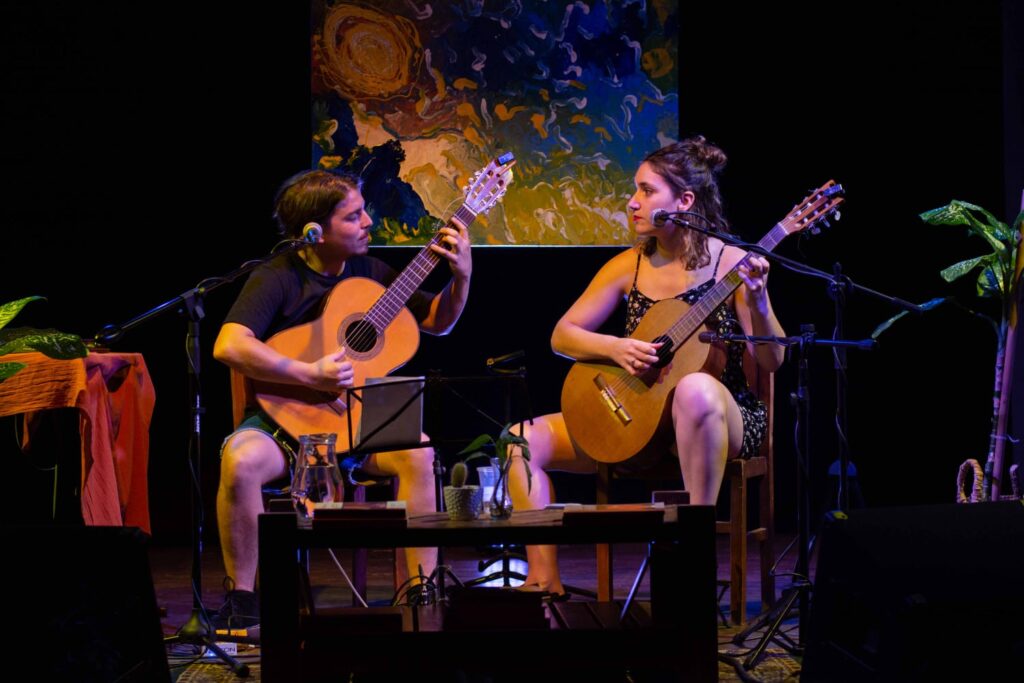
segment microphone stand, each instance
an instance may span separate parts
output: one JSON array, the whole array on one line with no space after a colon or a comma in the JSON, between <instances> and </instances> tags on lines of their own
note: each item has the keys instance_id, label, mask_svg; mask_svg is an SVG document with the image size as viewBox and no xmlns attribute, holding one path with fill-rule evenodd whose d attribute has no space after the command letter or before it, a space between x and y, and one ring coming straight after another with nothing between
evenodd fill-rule
<instances>
[{"instance_id":1,"label":"microphone stand","mask_svg":"<svg viewBox=\"0 0 1024 683\"><path fill-rule=\"evenodd\" d=\"M757 665L769 641L775 638L781 625L791 610L793 603L798 601L800 638L806 633L808 598L806 589L812 588L809 578L810 531L810 479L809 394L807 349L811 346L827 346L833 348L837 398L837 425L840 461L838 506L845 513L849 508L849 489L848 478L849 458L846 434L846 349L872 350L878 346L876 340L848 341L839 339L843 332L843 313L847 293L854 290L868 294L904 311L920 313L924 310L919 306L856 284L843 274L840 263L835 264L830 274L741 240L731 235L695 225L685 218L694 217L711 226L710 220L695 211L662 212L654 217L655 224L666 221L694 230L778 263L795 272L829 281L829 294L835 303L835 325L832 340L817 339L812 325L803 325L799 337L771 337L701 334L701 341L743 341L757 343L777 343L787 346L798 345L800 350L797 391L790 396L797 413L797 491L798 501L797 514L799 550L794 582L776 605L733 638L734 643L741 644L754 632L769 623L768 629L743 663L728 655L719 656L742 673ZM811 229L812 233L819 231L816 226Z\"/></svg>"},{"instance_id":2,"label":"microphone stand","mask_svg":"<svg viewBox=\"0 0 1024 683\"><path fill-rule=\"evenodd\" d=\"M190 478L192 562L191 574L193 606L190 618L178 631L176 635L165 638L165 645L183 643L206 647L226 663L238 677L248 677L250 667L232 657L216 644L202 601L202 537L204 513L201 491L201 422L205 409L202 402L200 361L201 357L200 323L204 316L203 299L208 292L229 283L279 254L295 250L316 241L317 235L307 232L307 240L287 240L280 243L267 256L246 262L226 275L203 280L198 285L120 325L107 325L97 332L91 343L92 347L105 346L117 342L129 331L172 308L187 317L186 352L187 357L190 421L190 434L187 460Z\"/></svg>"},{"instance_id":3,"label":"microphone stand","mask_svg":"<svg viewBox=\"0 0 1024 683\"><path fill-rule=\"evenodd\" d=\"M796 346L799 350L797 390L789 396L796 413L795 442L797 459L797 478L796 482L797 502L798 556L792 582L772 609L758 617L749 627L732 638L734 643L741 644L746 641L750 634L759 630L767 624L768 628L742 663L733 655L721 654L719 658L743 673L757 666L769 642L774 640L791 652L801 652L801 647L779 631L783 622L789 617L794 603L797 603L800 639L806 632L808 609L808 591L813 587L809 577L811 499L810 492L811 453L810 442L810 375L809 349L814 346L821 346L843 351L847 349L872 350L877 347L877 341L870 339L854 341L848 340L817 339L813 325L801 325L801 335L784 337L732 334L700 333L699 340L708 343L731 342L772 343L788 347Z\"/></svg>"},{"instance_id":4,"label":"microphone stand","mask_svg":"<svg viewBox=\"0 0 1024 683\"><path fill-rule=\"evenodd\" d=\"M857 291L881 300L896 308L909 312L922 313L924 309L912 303L857 284L843 274L841 264L835 263L831 274L765 249L757 244L749 243L728 234L695 225L686 218L697 218L710 225L710 221L700 213L690 211L659 212L654 219L655 225L668 221L715 238L725 243L759 255L782 265L791 271L828 281L829 296L834 300L835 322L833 340L839 341L843 333L844 310L847 292ZM849 512L849 485L848 480L849 458L849 445L847 440L846 407L847 386L846 371L846 349L848 345L834 344L834 365L836 377L836 419L840 466L838 508L844 512ZM815 235L819 228L813 227L810 231Z\"/></svg>"}]
</instances>

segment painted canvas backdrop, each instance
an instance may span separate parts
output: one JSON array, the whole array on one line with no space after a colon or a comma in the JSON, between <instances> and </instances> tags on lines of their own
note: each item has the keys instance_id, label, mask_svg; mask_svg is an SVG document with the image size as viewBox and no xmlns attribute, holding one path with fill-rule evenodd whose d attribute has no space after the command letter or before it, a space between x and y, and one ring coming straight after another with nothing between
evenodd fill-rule
<instances>
[{"instance_id":1,"label":"painted canvas backdrop","mask_svg":"<svg viewBox=\"0 0 1024 683\"><path fill-rule=\"evenodd\" d=\"M631 242L625 205L633 190L633 173L644 155L678 137L677 7L675 2L545 2L541 0L494 2L417 2L410 0L379 0L371 4L313 0L311 18L313 166L347 170L362 176L368 209L375 220L374 244L404 245L424 243L439 223L458 209L468 177L502 152L512 151L517 159L515 178L503 202L470 226L475 245L613 245Z\"/></svg>"}]
</instances>

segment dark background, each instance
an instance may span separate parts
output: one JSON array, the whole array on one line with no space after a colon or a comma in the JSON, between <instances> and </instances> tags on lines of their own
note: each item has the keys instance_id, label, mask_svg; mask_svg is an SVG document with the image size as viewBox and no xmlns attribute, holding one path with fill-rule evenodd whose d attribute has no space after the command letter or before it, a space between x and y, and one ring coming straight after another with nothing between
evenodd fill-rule
<instances>
[{"instance_id":1,"label":"dark background","mask_svg":"<svg viewBox=\"0 0 1024 683\"><path fill-rule=\"evenodd\" d=\"M253 10L179 5L141 8L134 3L37 3L4 1L0 10L3 199L1 205L3 300L43 294L14 324L56 327L89 337L106 324L125 322L265 252L277 241L270 218L272 196L282 179L309 165L308 18L304 6ZM812 11L722 3L681 3L681 133L703 133L731 156L722 184L727 213L740 236L756 242L810 190L833 177L847 189L842 221L814 239L789 238L778 252L830 271L835 261L859 284L915 302L949 294L992 315L997 309L974 295L973 278L949 286L937 276L943 267L988 250L961 230L926 227L916 215L957 198L980 204L1007 221L1017 214L1024 177L1021 136L1020 10L1011 3L975 2L816 4ZM848 437L867 506L951 501L959 463L988 453L995 340L987 325L950 307L901 321L882 337L879 351L848 356ZM549 331L613 248L482 248L475 251L471 302L449 338L423 337L420 352L402 374L438 369L448 376L479 374L488 357L524 349L534 412L557 411L560 385L570 363L550 353ZM114 349L143 352L157 391L150 457L150 494L155 542L178 543L189 536L187 449L189 422L184 319L167 312L129 331ZM202 327L203 479L208 539L216 536L213 513L219 443L230 430L227 371L209 355L218 326L240 286L238 282L207 294ZM811 468L815 510L830 500L827 467L837 457L835 374L829 351L811 352ZM771 286L776 312L789 333L808 323L829 335L836 319L825 283L773 268ZM787 398L796 385L796 363L788 362L776 377L777 500L780 529L794 529L794 418ZM872 296L850 296L845 315L847 338L863 338L896 310ZM19 459L10 420L5 420L0 445L13 476L42 500L49 497L47 475ZM591 491L591 481L577 476L562 482L566 497ZM376 253L400 268L415 252L395 248Z\"/></svg>"}]
</instances>

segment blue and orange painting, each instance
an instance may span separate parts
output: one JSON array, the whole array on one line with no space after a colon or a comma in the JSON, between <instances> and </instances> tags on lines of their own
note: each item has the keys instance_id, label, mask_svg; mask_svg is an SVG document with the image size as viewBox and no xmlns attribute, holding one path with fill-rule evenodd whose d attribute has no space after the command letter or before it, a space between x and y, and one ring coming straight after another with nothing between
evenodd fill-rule
<instances>
[{"instance_id":1,"label":"blue and orange painting","mask_svg":"<svg viewBox=\"0 0 1024 683\"><path fill-rule=\"evenodd\" d=\"M470 226L474 245L626 245L633 239L625 211L636 167L647 153L677 139L679 124L677 45L678 11L674 0L600 2L524 0L437 2L410 0L376 0L371 3L313 0L311 33L314 167L352 171L363 178L365 198L376 225L374 244L409 245L425 243L438 224L458 210L471 175L502 154L511 151L517 160L513 181L503 201Z\"/></svg>"}]
</instances>

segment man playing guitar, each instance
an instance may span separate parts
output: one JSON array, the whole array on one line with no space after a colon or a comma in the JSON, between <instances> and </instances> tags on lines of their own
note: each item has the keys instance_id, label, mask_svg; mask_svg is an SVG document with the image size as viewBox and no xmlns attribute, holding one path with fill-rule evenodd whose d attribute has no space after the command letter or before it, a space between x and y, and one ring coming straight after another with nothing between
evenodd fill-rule
<instances>
[{"instance_id":1,"label":"man playing guitar","mask_svg":"<svg viewBox=\"0 0 1024 683\"><path fill-rule=\"evenodd\" d=\"M251 380L343 397L345 390L363 378L353 365L364 348L347 348L345 343L335 344L314 358L295 358L267 343L276 333L305 324L321 315L344 288L336 286L350 278L365 278L389 286L397 274L380 260L367 255L371 223L357 178L323 171L307 171L286 181L276 196L274 216L283 235L299 239L312 228L322 234L317 243L277 257L254 270L222 326L214 347L214 357ZM287 476L297 448L295 429L289 435L263 409L253 412L223 444L217 505L218 525L229 590L224 606L214 620L216 627L246 628L258 622L258 602L254 593L257 562L257 516L263 509L261 490L264 483ZM420 330L440 336L451 331L467 302L472 265L469 237L465 222L453 218L423 251L427 258L448 260L453 278L436 296L418 289L406 294L395 309L406 303ZM409 514L432 512L435 508L432 459L429 448L373 454L344 462L372 476L394 476L399 480L398 498L406 501ZM404 551L410 577L417 575L419 565L429 575L436 563L436 550L419 548ZM313 427L304 434L324 430Z\"/></svg>"}]
</instances>

